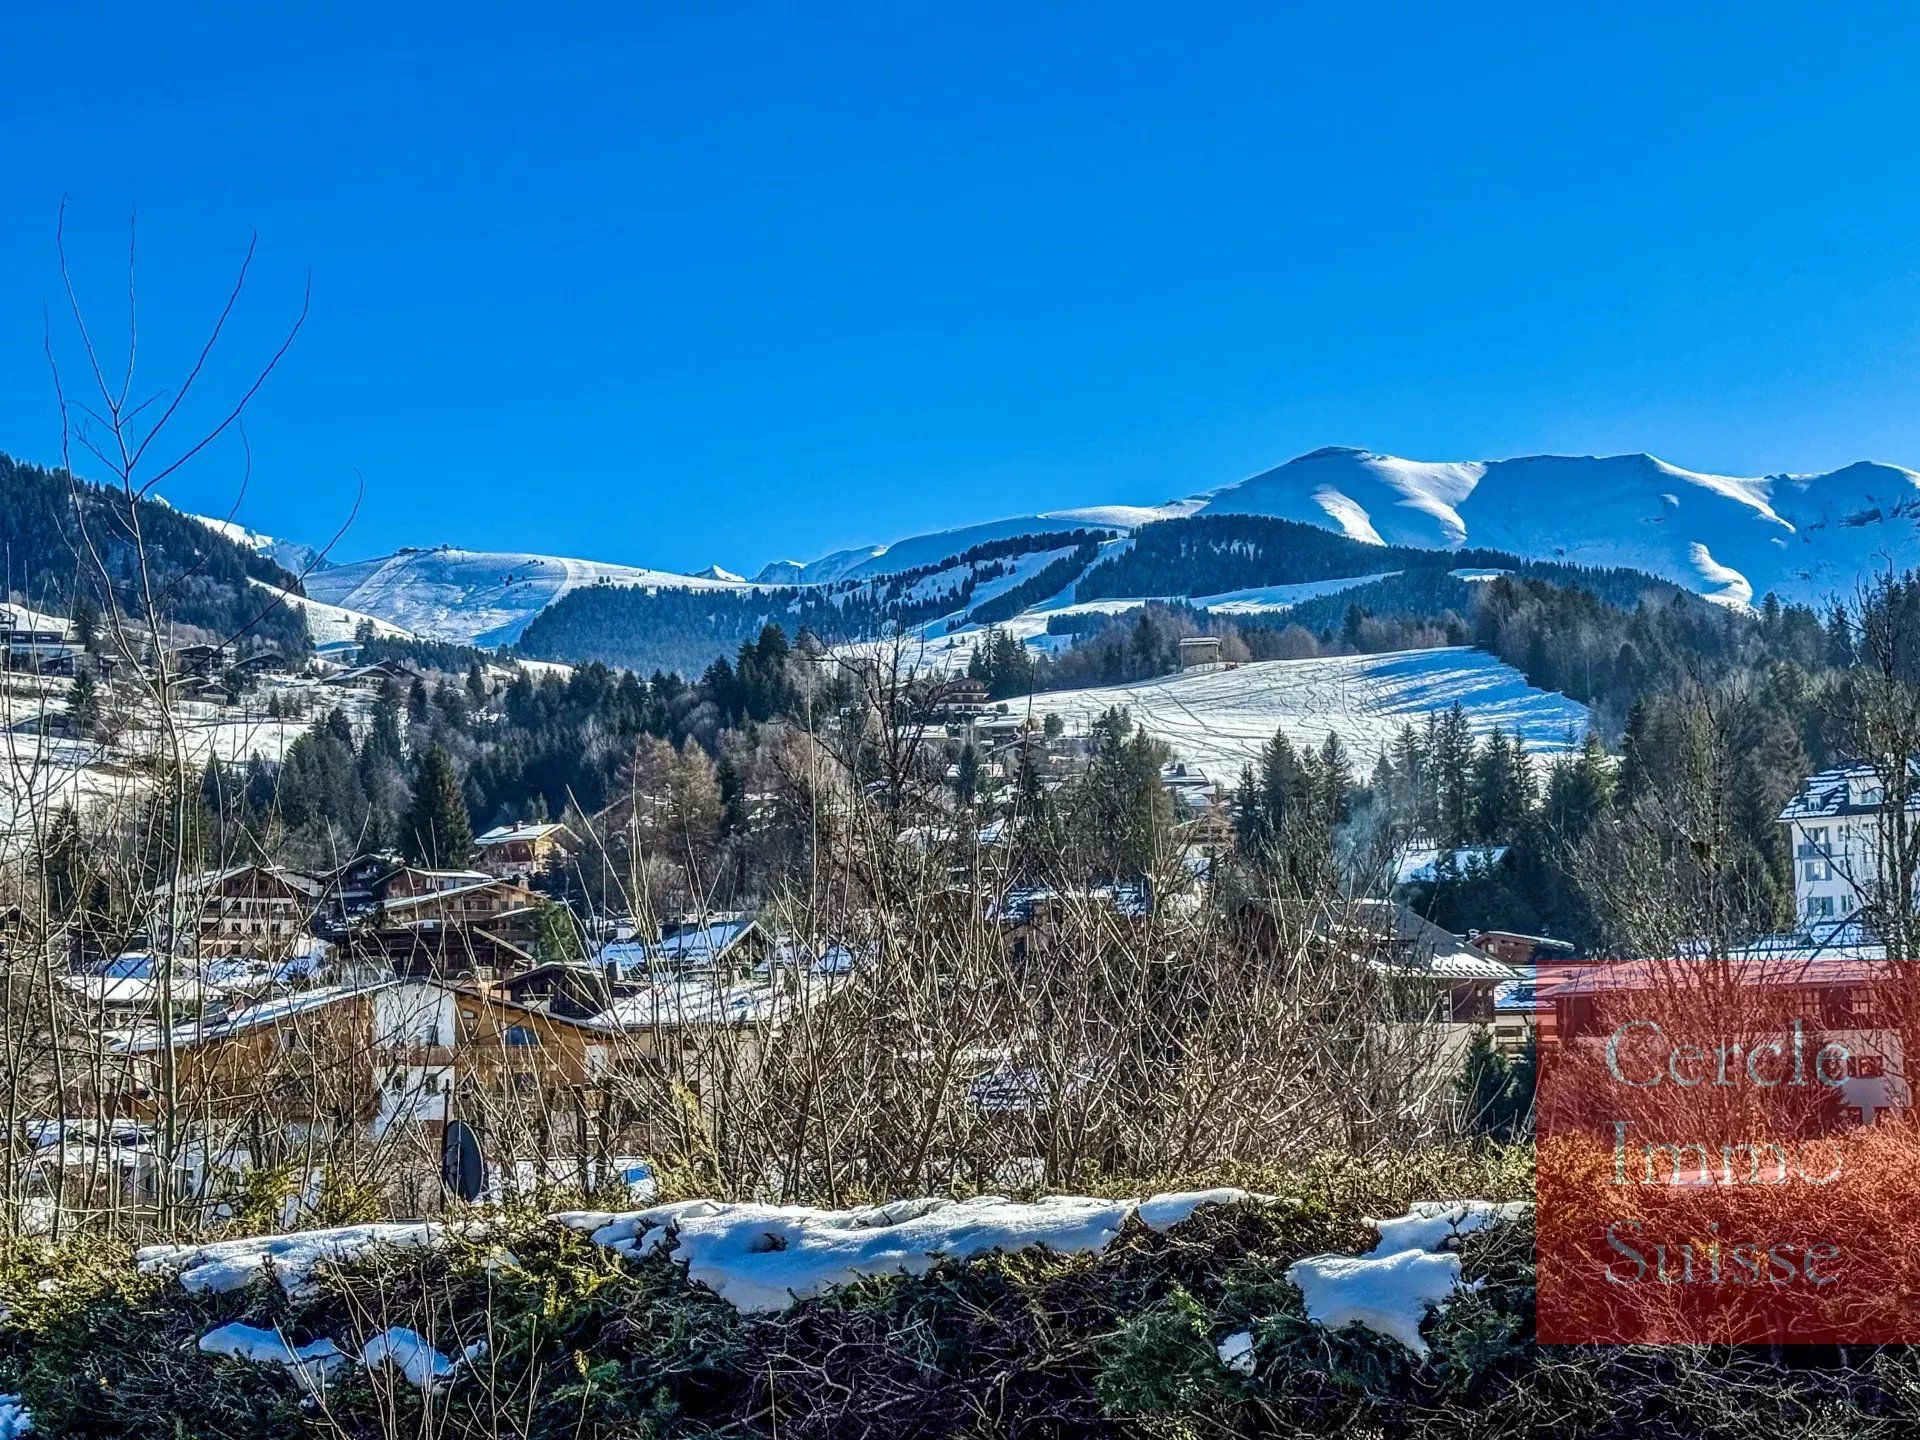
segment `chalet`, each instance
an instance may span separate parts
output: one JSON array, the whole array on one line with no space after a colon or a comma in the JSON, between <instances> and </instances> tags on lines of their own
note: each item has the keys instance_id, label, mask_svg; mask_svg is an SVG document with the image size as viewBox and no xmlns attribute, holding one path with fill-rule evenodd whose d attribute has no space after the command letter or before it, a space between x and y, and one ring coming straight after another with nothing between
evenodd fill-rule
<instances>
[{"instance_id":1,"label":"chalet","mask_svg":"<svg viewBox=\"0 0 1920 1440\"><path fill-rule=\"evenodd\" d=\"M756 920L734 913L684 919L665 926L660 940L613 942L603 947L595 962L614 976L730 971L745 974L767 958L769 941Z\"/></svg>"},{"instance_id":2,"label":"chalet","mask_svg":"<svg viewBox=\"0 0 1920 1440\"><path fill-rule=\"evenodd\" d=\"M541 1109L606 1077L615 1060L610 1031L534 1010L498 996L433 980L395 980L363 986L332 986L298 992L193 1023L175 1025L172 1037L180 1086L208 1116L249 1113L265 1104L277 1122L292 1124L322 1120L359 1126L378 1136L402 1126L497 1114L506 1102L528 1102ZM157 1027L148 1025L109 1036L119 1061L99 1097L107 1114L139 1117L151 1108L162 1040Z\"/></svg>"},{"instance_id":3,"label":"chalet","mask_svg":"<svg viewBox=\"0 0 1920 1440\"><path fill-rule=\"evenodd\" d=\"M985 683L967 675L947 680L935 687L928 699L928 711L932 716L947 718L968 716L985 709L989 702L989 692Z\"/></svg>"},{"instance_id":4,"label":"chalet","mask_svg":"<svg viewBox=\"0 0 1920 1440\"><path fill-rule=\"evenodd\" d=\"M204 678L216 676L228 668L232 650L228 646L197 643L176 647L168 652L168 668L174 675Z\"/></svg>"},{"instance_id":5,"label":"chalet","mask_svg":"<svg viewBox=\"0 0 1920 1440\"><path fill-rule=\"evenodd\" d=\"M563 862L578 849L578 841L564 824L530 822L496 827L476 837L477 867L488 874L524 882L550 865Z\"/></svg>"},{"instance_id":6,"label":"chalet","mask_svg":"<svg viewBox=\"0 0 1920 1440\"><path fill-rule=\"evenodd\" d=\"M322 888L313 878L279 866L249 864L183 878L177 899L165 883L147 893L156 928L164 935L175 930L179 943L198 956L249 956L265 959L283 959L303 948L308 928L319 905Z\"/></svg>"},{"instance_id":7,"label":"chalet","mask_svg":"<svg viewBox=\"0 0 1920 1440\"><path fill-rule=\"evenodd\" d=\"M1477 948L1510 965L1521 966L1570 959L1577 948L1571 943L1549 937L1499 930L1469 931L1467 939Z\"/></svg>"},{"instance_id":8,"label":"chalet","mask_svg":"<svg viewBox=\"0 0 1920 1440\"><path fill-rule=\"evenodd\" d=\"M345 935L350 928L364 921L377 910L383 886L389 879L409 867L397 853L375 852L356 857L336 869L316 876L322 887L322 900L315 927L318 932L338 938Z\"/></svg>"},{"instance_id":9,"label":"chalet","mask_svg":"<svg viewBox=\"0 0 1920 1440\"><path fill-rule=\"evenodd\" d=\"M407 683L424 678L417 670L401 661L390 659L383 659L342 671L329 677L324 683L331 687L377 692L384 689L389 682Z\"/></svg>"},{"instance_id":10,"label":"chalet","mask_svg":"<svg viewBox=\"0 0 1920 1440\"><path fill-rule=\"evenodd\" d=\"M555 961L536 965L503 981L497 986L498 992L514 1002L566 1018L587 1019L608 1009L617 1000L638 990L638 982L618 978L612 969L581 962Z\"/></svg>"},{"instance_id":11,"label":"chalet","mask_svg":"<svg viewBox=\"0 0 1920 1440\"><path fill-rule=\"evenodd\" d=\"M1220 638L1212 636L1185 637L1179 641L1179 653L1180 669L1184 671L1219 666L1222 661L1222 643Z\"/></svg>"},{"instance_id":12,"label":"chalet","mask_svg":"<svg viewBox=\"0 0 1920 1440\"><path fill-rule=\"evenodd\" d=\"M1831 1043L1839 1048L1846 1071L1838 1087L1843 1117L1871 1125L1880 1113L1911 1108L1911 1090L1905 1074L1903 1035L1917 1000L1904 964L1886 960L1880 948L1767 945L1720 958L1686 957L1543 966L1536 982L1539 1039L1542 1046L1605 1045L1624 1015L1643 1022L1651 1008L1670 1020L1695 1009L1744 1035L1768 1031L1777 1023L1798 1025L1804 1054L1819 1054ZM1738 994L1740 1008L1729 1011L1729 1001Z\"/></svg>"},{"instance_id":13,"label":"chalet","mask_svg":"<svg viewBox=\"0 0 1920 1440\"><path fill-rule=\"evenodd\" d=\"M381 880L375 888L376 905L353 942L356 955L381 958L400 975L489 978L510 974L534 964L542 897L520 885L477 871L438 871L404 867Z\"/></svg>"},{"instance_id":14,"label":"chalet","mask_svg":"<svg viewBox=\"0 0 1920 1440\"><path fill-rule=\"evenodd\" d=\"M0 668L54 675L74 674L77 660L85 651L70 638L70 626L58 617L38 614L20 607L0 607Z\"/></svg>"},{"instance_id":15,"label":"chalet","mask_svg":"<svg viewBox=\"0 0 1920 1440\"><path fill-rule=\"evenodd\" d=\"M1406 984L1402 1005L1404 1019L1459 1026L1492 1024L1496 986L1522 978L1522 972L1394 901L1362 898L1339 903L1255 901L1245 902L1240 912L1242 926L1256 943L1270 942L1296 925L1300 932L1342 946L1377 973Z\"/></svg>"},{"instance_id":16,"label":"chalet","mask_svg":"<svg viewBox=\"0 0 1920 1440\"><path fill-rule=\"evenodd\" d=\"M1206 805L1190 813L1190 817L1176 823L1172 837L1191 852L1206 856L1216 856L1230 852L1237 842L1238 834L1232 821L1221 808L1215 805Z\"/></svg>"}]
</instances>

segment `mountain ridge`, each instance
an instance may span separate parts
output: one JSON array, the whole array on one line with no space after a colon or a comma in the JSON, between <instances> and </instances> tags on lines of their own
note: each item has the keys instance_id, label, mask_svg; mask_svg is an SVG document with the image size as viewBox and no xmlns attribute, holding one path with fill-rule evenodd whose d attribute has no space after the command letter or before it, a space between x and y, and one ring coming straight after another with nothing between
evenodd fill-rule
<instances>
[{"instance_id":1,"label":"mountain ridge","mask_svg":"<svg viewBox=\"0 0 1920 1440\"><path fill-rule=\"evenodd\" d=\"M1154 505L1100 504L1001 517L830 552L812 560L772 559L746 580L716 565L692 575L629 565L526 553L407 547L386 556L322 567L306 578L306 589L318 601L368 613L431 638L486 645L512 642L542 612L581 586L604 584L670 590L719 590L737 596L768 587L885 584L890 577L941 571L971 549L1036 556L1065 544L1065 532L1104 534L1103 556L1126 548L1145 525L1202 516L1255 516L1306 524L1367 545L1446 551L1488 549L1546 563L1639 570L1729 606L1748 607L1770 591L1786 601L1817 604L1849 592L1870 570L1920 564L1920 472L1882 461L1855 461L1831 471L1740 476L1690 470L1641 451L1615 455L1542 454L1469 461L1418 461L1353 446L1324 446L1233 482ZM263 553L295 553L295 547L223 522L208 522Z\"/></svg>"}]
</instances>

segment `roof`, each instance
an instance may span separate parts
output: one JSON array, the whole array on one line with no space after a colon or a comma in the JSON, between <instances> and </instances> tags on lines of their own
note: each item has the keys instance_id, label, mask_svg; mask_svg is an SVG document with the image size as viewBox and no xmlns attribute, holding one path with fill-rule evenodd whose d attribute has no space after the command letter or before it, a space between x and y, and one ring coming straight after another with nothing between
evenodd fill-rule
<instances>
[{"instance_id":1,"label":"roof","mask_svg":"<svg viewBox=\"0 0 1920 1440\"><path fill-rule=\"evenodd\" d=\"M1328 935L1353 939L1363 946L1376 946L1384 941L1401 954L1395 960L1372 956L1369 963L1384 972L1448 980L1512 981L1520 976L1520 970L1495 958L1401 904L1381 899L1358 899L1334 909L1324 909L1316 918L1317 927Z\"/></svg>"},{"instance_id":2,"label":"roof","mask_svg":"<svg viewBox=\"0 0 1920 1440\"><path fill-rule=\"evenodd\" d=\"M1875 983L1897 972L1897 963L1859 953L1822 954L1808 950L1783 950L1775 952L1747 952L1727 957L1696 956L1630 960L1574 966L1543 966L1536 985L1540 998L1547 1001L1591 995L1649 990L1698 976L1702 981L1721 978L1736 984L1789 988L1827 988Z\"/></svg>"},{"instance_id":3,"label":"roof","mask_svg":"<svg viewBox=\"0 0 1920 1440\"><path fill-rule=\"evenodd\" d=\"M189 1046L228 1038L378 992L400 982L385 980L362 986L328 986L287 994L224 1015L173 1025L173 1040L176 1047ZM113 1047L125 1053L149 1053L161 1048L161 1034L158 1025L144 1025L108 1038Z\"/></svg>"},{"instance_id":4,"label":"roof","mask_svg":"<svg viewBox=\"0 0 1920 1440\"><path fill-rule=\"evenodd\" d=\"M233 878L256 871L278 880L294 890L308 896L317 896L323 888L320 883L305 874L275 865L250 863L206 872L180 878L181 893L200 893ZM153 887L147 894L151 897L163 896L171 890L171 882L164 882Z\"/></svg>"},{"instance_id":5,"label":"roof","mask_svg":"<svg viewBox=\"0 0 1920 1440\"><path fill-rule=\"evenodd\" d=\"M487 846L518 842L532 842L560 832L570 833L565 825L557 822L545 823L537 822L498 826L476 837L474 843L479 846Z\"/></svg>"},{"instance_id":6,"label":"roof","mask_svg":"<svg viewBox=\"0 0 1920 1440\"><path fill-rule=\"evenodd\" d=\"M758 926L748 918L728 918L682 929L656 942L618 941L604 945L597 958L599 964L620 970L649 968L660 963L682 967L712 964L722 958Z\"/></svg>"},{"instance_id":7,"label":"roof","mask_svg":"<svg viewBox=\"0 0 1920 1440\"><path fill-rule=\"evenodd\" d=\"M1827 769L1809 776L1778 816L1782 822L1856 814L1877 814L1884 806L1878 796L1881 774L1876 767L1856 762ZM1916 779L1920 779L1920 757L1912 757L1908 762ZM1908 809L1920 810L1920 792L1909 797ZM1870 790L1876 795L1872 800L1856 793Z\"/></svg>"}]
</instances>

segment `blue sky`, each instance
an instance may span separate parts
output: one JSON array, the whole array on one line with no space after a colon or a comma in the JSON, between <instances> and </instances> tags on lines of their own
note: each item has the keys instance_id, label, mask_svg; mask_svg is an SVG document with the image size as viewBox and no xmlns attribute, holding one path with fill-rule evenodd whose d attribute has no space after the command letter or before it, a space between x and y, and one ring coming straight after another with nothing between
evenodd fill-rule
<instances>
[{"instance_id":1,"label":"blue sky","mask_svg":"<svg viewBox=\"0 0 1920 1440\"><path fill-rule=\"evenodd\" d=\"M261 253L209 400L270 348L312 274L312 318L248 419L254 478L238 518L292 538L322 539L367 489L339 559L446 541L691 569L716 561L737 568L963 521L1077 503L1154 501L1227 482L1324 443L1356 444L1428 459L1647 449L1693 469L1818 470L1864 456L1920 465L1920 187L1913 182L1920 12L1826 7L1414 7L985 3L963 6L320 6L8 7L0 123L9 193L0 229L0 449L44 461L57 453L42 317L59 299L52 226L65 193L73 264L108 348L120 345L127 211L140 211L141 355L153 387L177 377L252 231ZM165 486L177 504L225 513L241 467L230 445Z\"/></svg>"}]
</instances>

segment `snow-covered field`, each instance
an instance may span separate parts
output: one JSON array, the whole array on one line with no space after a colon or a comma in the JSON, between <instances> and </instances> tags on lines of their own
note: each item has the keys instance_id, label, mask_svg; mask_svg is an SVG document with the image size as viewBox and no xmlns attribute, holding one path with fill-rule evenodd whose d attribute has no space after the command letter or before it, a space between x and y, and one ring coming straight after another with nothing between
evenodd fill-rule
<instances>
[{"instance_id":1,"label":"snow-covered field","mask_svg":"<svg viewBox=\"0 0 1920 1440\"><path fill-rule=\"evenodd\" d=\"M1009 703L1009 709L1061 715L1070 733L1083 731L1112 706L1125 706L1136 721L1220 784L1230 784L1281 727L1296 745L1318 746L1329 732L1337 733L1363 776L1406 724L1422 724L1428 714L1460 704L1477 736L1498 728L1518 736L1535 753L1558 752L1580 743L1588 723L1587 708L1562 695L1531 688L1517 671L1482 651L1459 647L1386 654L1251 663L1237 667L1196 671L1139 683L1035 694Z\"/></svg>"}]
</instances>

